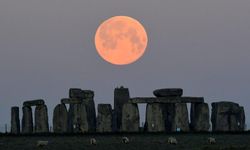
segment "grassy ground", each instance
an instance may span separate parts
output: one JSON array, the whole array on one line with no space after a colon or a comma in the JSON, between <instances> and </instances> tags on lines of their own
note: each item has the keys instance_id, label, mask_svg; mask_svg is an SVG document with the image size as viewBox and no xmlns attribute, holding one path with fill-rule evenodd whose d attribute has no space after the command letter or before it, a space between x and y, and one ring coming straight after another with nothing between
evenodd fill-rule
<instances>
[{"instance_id":1,"label":"grassy ground","mask_svg":"<svg viewBox=\"0 0 250 150\"><path fill-rule=\"evenodd\" d=\"M250 134L220 134L204 133L194 134L190 133L168 134L109 134L103 135L99 134L77 135L68 135L64 136L60 135L46 135L18 136L14 136L0 135L0 150L64 150L141 150L204 150L250 150ZM36 147L37 140L44 140L49 141L48 146L41 148ZM175 136L178 141L178 145L171 145L167 143L167 139L171 136ZM215 145L210 145L206 142L208 137L215 137L217 142ZM130 144L124 144L120 141L122 136L127 136L130 140ZM90 145L89 139L93 137L97 139L97 145Z\"/></svg>"}]
</instances>

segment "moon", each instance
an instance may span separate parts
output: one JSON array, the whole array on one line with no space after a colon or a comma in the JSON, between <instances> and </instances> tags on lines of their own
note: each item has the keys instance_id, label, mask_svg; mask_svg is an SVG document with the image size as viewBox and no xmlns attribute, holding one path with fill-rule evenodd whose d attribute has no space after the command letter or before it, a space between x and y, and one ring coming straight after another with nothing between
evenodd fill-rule
<instances>
[{"instance_id":1,"label":"moon","mask_svg":"<svg viewBox=\"0 0 250 150\"><path fill-rule=\"evenodd\" d=\"M96 49L99 55L106 61L112 64L117 65L125 65L130 64L136 61L143 56L144 53L146 49L148 41L148 39L146 31L141 23L135 19L127 16L115 16L106 20L102 23L101 23L96 32L95 37L95 43Z\"/></svg>"}]
</instances>

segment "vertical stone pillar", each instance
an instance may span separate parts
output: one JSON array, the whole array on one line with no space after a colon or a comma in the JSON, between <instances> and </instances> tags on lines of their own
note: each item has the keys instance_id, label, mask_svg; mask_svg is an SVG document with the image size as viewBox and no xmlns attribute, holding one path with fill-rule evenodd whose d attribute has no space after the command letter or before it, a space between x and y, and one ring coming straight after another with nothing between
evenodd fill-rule
<instances>
[{"instance_id":1,"label":"vertical stone pillar","mask_svg":"<svg viewBox=\"0 0 250 150\"><path fill-rule=\"evenodd\" d=\"M139 115L139 111L138 106L137 104L132 104L128 103L123 105L122 114L122 131L125 132L139 132L140 119Z\"/></svg>"},{"instance_id":2,"label":"vertical stone pillar","mask_svg":"<svg viewBox=\"0 0 250 150\"><path fill-rule=\"evenodd\" d=\"M112 108L110 104L98 104L98 110L97 123L97 127L96 131L99 132L112 132Z\"/></svg>"},{"instance_id":3,"label":"vertical stone pillar","mask_svg":"<svg viewBox=\"0 0 250 150\"><path fill-rule=\"evenodd\" d=\"M54 133L66 133L68 130L68 114L67 109L65 105L66 104L58 104L55 108L53 114L53 129Z\"/></svg>"},{"instance_id":4,"label":"vertical stone pillar","mask_svg":"<svg viewBox=\"0 0 250 150\"><path fill-rule=\"evenodd\" d=\"M90 90L83 90L84 96L84 103L86 107L88 122L89 132L95 132L96 130L96 113L95 109L94 96L94 92Z\"/></svg>"},{"instance_id":5,"label":"vertical stone pillar","mask_svg":"<svg viewBox=\"0 0 250 150\"><path fill-rule=\"evenodd\" d=\"M236 103L232 102L228 102L222 101L224 102L220 102L212 103L212 114L211 118L212 124L212 130L215 131L240 131L244 130L245 120L244 109Z\"/></svg>"},{"instance_id":6,"label":"vertical stone pillar","mask_svg":"<svg viewBox=\"0 0 250 150\"><path fill-rule=\"evenodd\" d=\"M35 133L48 133L49 131L48 119L47 106L45 105L37 105L35 109Z\"/></svg>"},{"instance_id":7,"label":"vertical stone pillar","mask_svg":"<svg viewBox=\"0 0 250 150\"><path fill-rule=\"evenodd\" d=\"M244 131L245 129L245 114L244 107L241 106L239 109L240 109L239 112L238 116L237 114L237 119L239 126L239 131Z\"/></svg>"},{"instance_id":8,"label":"vertical stone pillar","mask_svg":"<svg viewBox=\"0 0 250 150\"><path fill-rule=\"evenodd\" d=\"M209 121L209 108L207 103L192 103L191 106L191 110L190 114L191 122L190 126L193 131L198 131L196 132L203 131L209 131L210 126Z\"/></svg>"},{"instance_id":9,"label":"vertical stone pillar","mask_svg":"<svg viewBox=\"0 0 250 150\"><path fill-rule=\"evenodd\" d=\"M165 124L164 111L161 104L159 103L148 103L146 109L146 120L145 127L146 131L153 132L164 132L165 130Z\"/></svg>"},{"instance_id":10,"label":"vertical stone pillar","mask_svg":"<svg viewBox=\"0 0 250 150\"><path fill-rule=\"evenodd\" d=\"M115 125L117 126L114 127L115 131L120 131L121 127L122 119L122 109L124 104L127 103L130 97L129 94L129 89L127 88L121 87L119 88L115 88L114 93L114 116L116 121Z\"/></svg>"},{"instance_id":11,"label":"vertical stone pillar","mask_svg":"<svg viewBox=\"0 0 250 150\"><path fill-rule=\"evenodd\" d=\"M176 103L175 106L175 111L174 124L171 126L175 128L175 132L177 129L181 129L179 130L185 132L189 131L189 122L188 115L187 104L185 103Z\"/></svg>"},{"instance_id":12,"label":"vertical stone pillar","mask_svg":"<svg viewBox=\"0 0 250 150\"><path fill-rule=\"evenodd\" d=\"M88 132L89 130L87 115L86 106L83 104L70 104L69 113L68 120L69 118L69 132L80 133Z\"/></svg>"},{"instance_id":13,"label":"vertical stone pillar","mask_svg":"<svg viewBox=\"0 0 250 150\"><path fill-rule=\"evenodd\" d=\"M22 122L22 133L27 134L29 134L33 132L33 123L32 114L32 110L30 106L24 106L22 109L23 113Z\"/></svg>"},{"instance_id":14,"label":"vertical stone pillar","mask_svg":"<svg viewBox=\"0 0 250 150\"><path fill-rule=\"evenodd\" d=\"M11 110L11 133L14 134L19 134L20 132L20 126L19 111L19 107L12 107Z\"/></svg>"}]
</instances>

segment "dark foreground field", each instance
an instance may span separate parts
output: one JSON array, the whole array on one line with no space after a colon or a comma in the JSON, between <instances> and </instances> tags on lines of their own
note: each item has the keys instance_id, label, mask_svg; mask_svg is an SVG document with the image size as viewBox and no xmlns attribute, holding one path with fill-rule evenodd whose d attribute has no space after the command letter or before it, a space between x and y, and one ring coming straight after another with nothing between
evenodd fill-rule
<instances>
[{"instance_id":1,"label":"dark foreground field","mask_svg":"<svg viewBox=\"0 0 250 150\"><path fill-rule=\"evenodd\" d=\"M250 150L250 133L239 134L241 133L235 134L224 133L219 134L205 133L194 134L190 133L180 133L178 134L108 134L102 135L98 134L78 135L64 135L66 136L58 135L46 135L40 136L36 135L28 136L20 136L0 135L0 150L43 150L41 149L48 150L140 150L138 149L145 150ZM41 148L36 147L36 142L39 140L44 140L49 141L48 146ZM171 145L167 143L167 139L171 136L175 136L178 141L178 145ZM217 142L215 145L210 145L206 142L208 137L215 137ZM130 140L130 144L124 144L120 141L122 136L127 136ZM97 145L90 145L89 139L93 137L97 139Z\"/></svg>"}]
</instances>

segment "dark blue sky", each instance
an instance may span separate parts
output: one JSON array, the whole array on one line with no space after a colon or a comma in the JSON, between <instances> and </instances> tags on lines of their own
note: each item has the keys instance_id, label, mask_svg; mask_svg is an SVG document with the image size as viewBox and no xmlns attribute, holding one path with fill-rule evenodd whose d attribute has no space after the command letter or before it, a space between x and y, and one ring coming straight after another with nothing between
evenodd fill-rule
<instances>
[{"instance_id":1,"label":"dark blue sky","mask_svg":"<svg viewBox=\"0 0 250 150\"><path fill-rule=\"evenodd\" d=\"M248 115L250 111L250 35L250 0L245 0L124 0L69 0L0 0L0 125L10 122L10 107L16 105L21 107L24 100L41 98L45 99L49 109L49 116L51 121L53 109L60 99L68 96L68 88L77 87L84 89L91 89L95 91L95 103L113 103L113 91L116 86L122 85L130 88L131 97L140 96L153 96L152 91L157 88L170 87L179 87L184 89L184 95L191 96L204 96L207 102L226 101L234 101L245 107L247 122L250 127L250 120ZM103 61L97 54L93 41L96 29L103 20L116 15L128 15L140 21L148 32L149 43L144 56L138 62L125 66L115 66ZM145 110L141 109L142 115Z\"/></svg>"}]
</instances>

